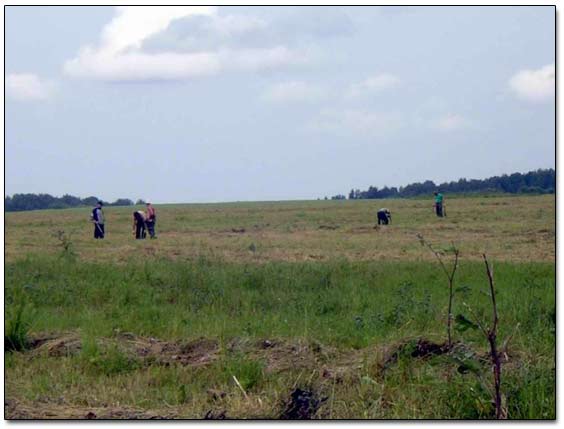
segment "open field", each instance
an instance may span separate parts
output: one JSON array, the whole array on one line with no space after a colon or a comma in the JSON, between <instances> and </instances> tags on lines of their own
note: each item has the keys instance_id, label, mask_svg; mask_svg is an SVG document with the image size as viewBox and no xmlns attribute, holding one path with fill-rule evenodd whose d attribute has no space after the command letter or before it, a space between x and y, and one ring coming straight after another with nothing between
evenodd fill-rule
<instances>
[{"instance_id":1,"label":"open field","mask_svg":"<svg viewBox=\"0 0 564 429\"><path fill-rule=\"evenodd\" d=\"M131 226L133 207L105 207L107 236L103 243L93 241L88 209L51 210L6 214L6 260L11 261L29 254L57 253L59 241L53 235L59 229L71 235L75 251L83 261L98 261L125 262L152 257L191 259L204 255L217 257L232 262L303 261L343 258L349 260L414 260L429 259L434 256L422 251L415 234L420 233L431 240L443 244L455 243L461 250L464 258L479 259L484 250L492 259L510 261L555 261L555 203L554 194L548 196L459 198L447 201L448 218L439 219L432 215L432 203L428 200L379 200L242 203L157 206L158 216L157 230L160 240L138 243L132 240ZM383 204L391 210L393 219L392 227L375 229L376 212ZM248 250L253 243L256 251Z\"/></svg>"},{"instance_id":2,"label":"open field","mask_svg":"<svg viewBox=\"0 0 564 429\"><path fill-rule=\"evenodd\" d=\"M486 340L478 330L453 330L456 347L449 353L421 351L423 346L440 345L446 340L447 282L433 255L419 244L416 234L420 233L438 249L447 250L453 243L461 252L460 268L456 275L453 314L472 318L463 302L488 323L491 317L482 252L494 263L500 324L499 343L511 336L503 355L502 390L508 418L555 419L555 196L522 197L459 198L447 200L448 218L435 218L429 200L329 201L158 206L157 240L133 240L131 232L131 208L106 208L107 240L93 241L88 209L13 213L6 213L5 282L7 334L12 341L28 327L26 350L5 353L6 417L11 418L204 418L269 418L292 417L291 393L298 388L310 395L301 412L311 418L493 418L491 371ZM393 224L375 229L375 211L383 205L392 210ZM67 251L54 233L63 229L70 239Z\"/></svg>"}]
</instances>

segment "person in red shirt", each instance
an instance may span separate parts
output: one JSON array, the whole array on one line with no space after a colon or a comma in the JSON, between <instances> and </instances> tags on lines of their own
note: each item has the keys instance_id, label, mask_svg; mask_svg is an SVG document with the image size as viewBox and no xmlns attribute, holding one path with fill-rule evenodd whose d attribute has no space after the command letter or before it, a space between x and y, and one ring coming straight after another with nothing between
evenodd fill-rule
<instances>
[{"instance_id":1,"label":"person in red shirt","mask_svg":"<svg viewBox=\"0 0 564 429\"><path fill-rule=\"evenodd\" d=\"M147 204L146 202L146 220L145 220L147 228L149 232L150 238L152 239L156 238L155 232L156 216L156 211L155 209L149 201Z\"/></svg>"}]
</instances>

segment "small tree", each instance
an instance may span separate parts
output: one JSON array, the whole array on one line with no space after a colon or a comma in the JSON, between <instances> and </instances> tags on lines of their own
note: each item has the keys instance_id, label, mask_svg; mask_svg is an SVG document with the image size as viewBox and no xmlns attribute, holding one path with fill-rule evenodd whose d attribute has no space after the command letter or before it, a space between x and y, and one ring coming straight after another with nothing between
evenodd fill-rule
<instances>
[{"instance_id":1,"label":"small tree","mask_svg":"<svg viewBox=\"0 0 564 429\"><path fill-rule=\"evenodd\" d=\"M482 254L484 261L490 289L489 295L491 299L492 309L492 322L490 327L486 327L484 323L479 319L468 304L462 303L472 315L476 322L475 322L484 335L490 347L490 359L493 366L494 388L492 395L496 413L496 419L503 419L507 418L507 412L502 402L501 387L501 360L502 352L499 351L497 344L497 329L499 320L498 316L495 292L493 269L490 265L485 254ZM510 338L507 338L504 346L506 348Z\"/></svg>"},{"instance_id":2,"label":"small tree","mask_svg":"<svg viewBox=\"0 0 564 429\"><path fill-rule=\"evenodd\" d=\"M453 319L452 314L453 292L454 278L458 266L459 254L459 250L452 244L452 251L454 254L454 261L450 270L447 267L443 261L441 253L433 248L431 244L427 242L421 234L416 234L422 246L427 247L435 256L439 262L442 269L448 281L449 294L448 305L447 328L448 348L452 349L452 321Z\"/></svg>"}]
</instances>

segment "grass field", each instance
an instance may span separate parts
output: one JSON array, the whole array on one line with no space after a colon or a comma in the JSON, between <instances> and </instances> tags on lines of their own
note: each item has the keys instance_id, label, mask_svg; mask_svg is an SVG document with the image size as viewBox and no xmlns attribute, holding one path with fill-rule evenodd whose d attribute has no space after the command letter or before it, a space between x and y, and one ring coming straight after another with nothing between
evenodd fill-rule
<instances>
[{"instance_id":1,"label":"grass field","mask_svg":"<svg viewBox=\"0 0 564 429\"><path fill-rule=\"evenodd\" d=\"M416 356L421 344L441 344L445 341L448 298L447 282L433 254L420 245L416 234L421 234L450 260L450 247L460 248L460 267L455 279L454 314L491 320L487 281L481 255L485 251L494 266L500 322L499 343L511 337L503 351L502 382L504 405L509 418L555 419L555 196L459 198L448 200L446 219L435 218L429 200L275 202L158 206L157 240L134 240L131 231L131 208L105 208L107 239L93 241L88 209L6 213L5 258L6 345L20 344L24 350L5 352L6 417L19 418L276 418L292 416L298 403L300 414L313 418L397 419L422 418L492 418L494 410L491 400L492 379L486 340L478 330L453 330L456 347L449 352ZM375 228L375 211L383 205L392 211L393 225ZM298 389L303 393L298 402L290 395ZM463 303L467 303L476 314L471 316Z\"/></svg>"}]
</instances>

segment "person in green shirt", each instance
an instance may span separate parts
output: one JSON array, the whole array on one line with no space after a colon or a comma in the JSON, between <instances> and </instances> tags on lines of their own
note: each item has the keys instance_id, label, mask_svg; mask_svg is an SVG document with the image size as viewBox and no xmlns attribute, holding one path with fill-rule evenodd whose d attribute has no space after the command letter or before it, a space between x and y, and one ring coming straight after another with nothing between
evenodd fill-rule
<instances>
[{"instance_id":1,"label":"person in green shirt","mask_svg":"<svg viewBox=\"0 0 564 429\"><path fill-rule=\"evenodd\" d=\"M439 217L443 217L443 195L439 192L434 192L435 202L434 204L435 208L436 215Z\"/></svg>"}]
</instances>

